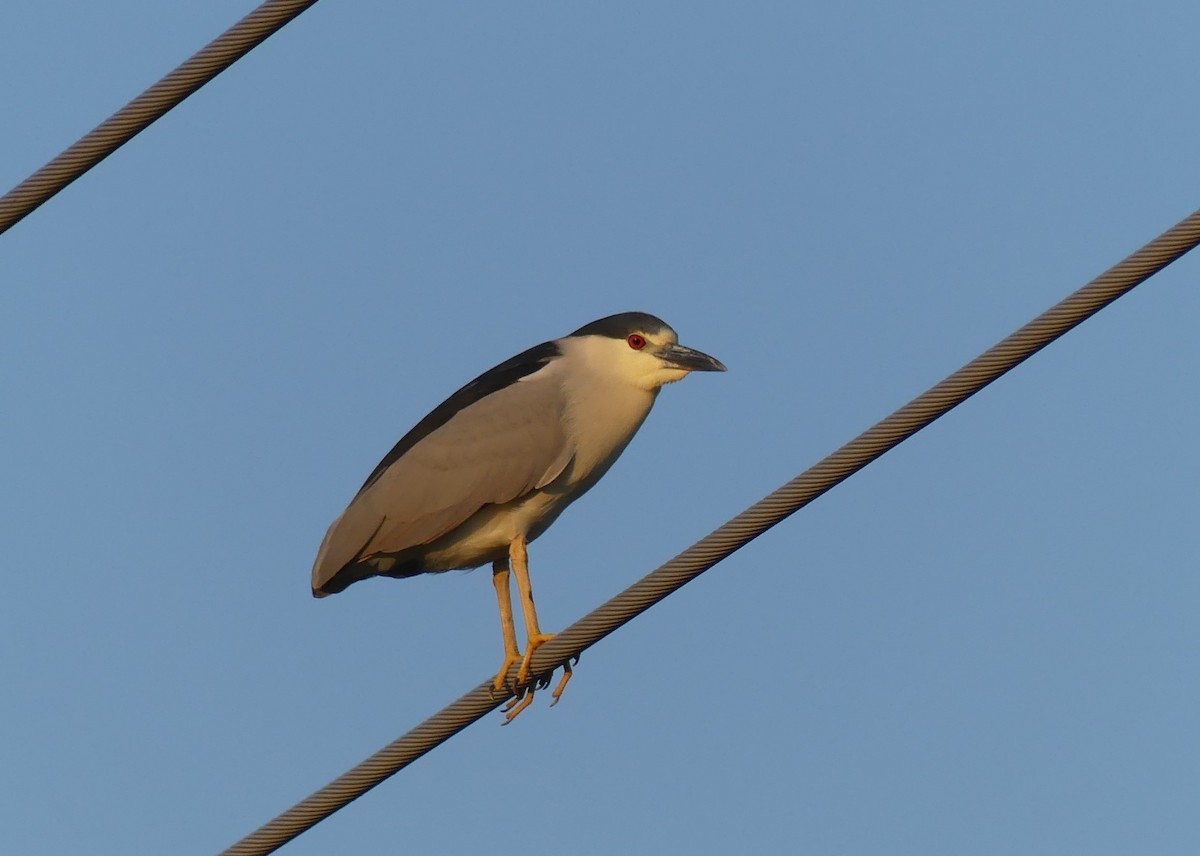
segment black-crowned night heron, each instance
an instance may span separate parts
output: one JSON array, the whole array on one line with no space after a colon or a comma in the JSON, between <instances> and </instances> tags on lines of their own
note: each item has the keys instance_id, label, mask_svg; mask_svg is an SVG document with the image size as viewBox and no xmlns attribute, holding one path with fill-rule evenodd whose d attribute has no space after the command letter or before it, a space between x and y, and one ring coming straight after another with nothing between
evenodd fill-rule
<instances>
[{"instance_id":1,"label":"black-crowned night heron","mask_svg":"<svg viewBox=\"0 0 1200 856\"><path fill-rule=\"evenodd\" d=\"M513 689L526 684L533 652L553 636L540 631L527 566L527 544L541 535L567 506L594 485L617 459L647 416L661 387L696 371L725 371L725 367L713 357L678 344L676 332L656 316L632 311L599 319L560 339L542 343L496 366L458 390L417 424L378 465L323 539L312 573L312 593L319 597L342 591L351 584L372 576L409 577L422 573L474 568L492 562L506 655L493 686L502 691L511 666L521 663ZM515 572L525 622L527 643L523 658L516 641L509 587L509 567ZM506 707L509 721L532 701L533 689L529 687ZM557 701L570 675L569 665L553 695Z\"/></svg>"}]
</instances>

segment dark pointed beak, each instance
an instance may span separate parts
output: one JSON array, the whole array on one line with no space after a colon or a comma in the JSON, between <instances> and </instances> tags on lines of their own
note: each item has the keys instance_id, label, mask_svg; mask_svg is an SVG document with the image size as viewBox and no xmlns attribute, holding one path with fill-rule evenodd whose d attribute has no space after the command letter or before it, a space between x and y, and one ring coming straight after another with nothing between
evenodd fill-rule
<instances>
[{"instance_id":1,"label":"dark pointed beak","mask_svg":"<svg viewBox=\"0 0 1200 856\"><path fill-rule=\"evenodd\" d=\"M658 356L670 367L690 371L716 371L723 372L728 369L718 360L700 351L677 344L666 346L659 351Z\"/></svg>"}]
</instances>

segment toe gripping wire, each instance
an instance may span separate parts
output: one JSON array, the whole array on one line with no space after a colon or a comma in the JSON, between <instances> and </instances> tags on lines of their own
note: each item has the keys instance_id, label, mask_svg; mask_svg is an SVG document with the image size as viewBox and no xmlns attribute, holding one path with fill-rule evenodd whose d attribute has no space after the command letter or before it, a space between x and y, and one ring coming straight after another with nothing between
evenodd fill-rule
<instances>
[{"instance_id":1,"label":"toe gripping wire","mask_svg":"<svg viewBox=\"0 0 1200 856\"><path fill-rule=\"evenodd\" d=\"M726 557L953 408L1199 244L1200 214L1199 210L913 400L539 647L530 664L531 683L546 682L550 673ZM492 677L355 767L224 852L229 856L268 854L356 798L513 697L512 690L494 691Z\"/></svg>"}]
</instances>

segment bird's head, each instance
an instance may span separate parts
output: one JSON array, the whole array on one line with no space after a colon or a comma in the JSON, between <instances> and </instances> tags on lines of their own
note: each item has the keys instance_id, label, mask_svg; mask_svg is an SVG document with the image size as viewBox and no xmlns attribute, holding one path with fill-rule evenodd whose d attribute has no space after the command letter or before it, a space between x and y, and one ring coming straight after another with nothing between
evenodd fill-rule
<instances>
[{"instance_id":1,"label":"bird's head","mask_svg":"<svg viewBox=\"0 0 1200 856\"><path fill-rule=\"evenodd\" d=\"M718 360L704 353L679 344L676 332L662 320L648 313L628 312L606 317L587 324L558 342L565 352L586 364L591 371L603 377L651 391L681 379L693 371L726 371L726 367Z\"/></svg>"}]
</instances>

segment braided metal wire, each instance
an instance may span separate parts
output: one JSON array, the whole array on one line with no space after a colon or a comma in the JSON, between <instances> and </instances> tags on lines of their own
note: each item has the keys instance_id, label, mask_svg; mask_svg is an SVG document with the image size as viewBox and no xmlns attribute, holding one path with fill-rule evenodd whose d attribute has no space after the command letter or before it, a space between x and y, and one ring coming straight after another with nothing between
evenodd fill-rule
<instances>
[{"instance_id":1,"label":"braided metal wire","mask_svg":"<svg viewBox=\"0 0 1200 856\"><path fill-rule=\"evenodd\" d=\"M923 428L1187 252L1200 243L1200 215L1198 211L848 443L584 617L537 650L532 662L533 674L541 674L574 657ZM314 794L223 852L225 856L255 856L270 853L499 706L507 699L493 696L489 679Z\"/></svg>"},{"instance_id":2,"label":"braided metal wire","mask_svg":"<svg viewBox=\"0 0 1200 856\"><path fill-rule=\"evenodd\" d=\"M309 7L318 0L267 0L246 16L28 178L0 198L0 235L142 131Z\"/></svg>"}]
</instances>

